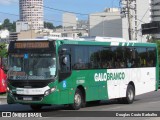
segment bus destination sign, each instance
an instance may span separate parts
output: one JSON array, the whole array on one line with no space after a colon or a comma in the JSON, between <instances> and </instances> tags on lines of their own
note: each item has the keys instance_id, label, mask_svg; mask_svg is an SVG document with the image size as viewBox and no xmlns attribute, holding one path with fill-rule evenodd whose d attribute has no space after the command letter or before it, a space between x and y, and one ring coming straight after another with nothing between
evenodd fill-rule
<instances>
[{"instance_id":1,"label":"bus destination sign","mask_svg":"<svg viewBox=\"0 0 160 120\"><path fill-rule=\"evenodd\" d=\"M14 47L18 49L27 49L25 48L29 49L42 48L49 48L49 42L19 42L15 43Z\"/></svg>"}]
</instances>

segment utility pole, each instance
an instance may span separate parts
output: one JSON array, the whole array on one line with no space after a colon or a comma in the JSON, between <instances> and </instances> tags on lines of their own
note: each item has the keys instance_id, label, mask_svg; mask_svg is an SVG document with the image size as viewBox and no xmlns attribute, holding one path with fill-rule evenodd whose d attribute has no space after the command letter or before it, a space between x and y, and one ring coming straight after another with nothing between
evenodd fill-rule
<instances>
[{"instance_id":1,"label":"utility pole","mask_svg":"<svg viewBox=\"0 0 160 120\"><path fill-rule=\"evenodd\" d=\"M128 30L129 40L132 40L133 39L132 34L132 19L130 11L130 2L131 4L130 0L127 0L127 7L126 5L127 9L127 11L128 15L127 13L128 19Z\"/></svg>"},{"instance_id":2,"label":"utility pole","mask_svg":"<svg viewBox=\"0 0 160 120\"><path fill-rule=\"evenodd\" d=\"M133 12L136 16L137 12L136 14L136 4L134 4L133 6L134 1L136 3L136 0L120 0L122 6L121 10L122 9L121 11L122 17L127 17L128 25L128 32L129 40L133 40L134 39L133 36L133 29L132 25L133 23L132 18L135 17L135 22L137 18L135 15L134 17ZM137 35L136 36L137 33L136 28L135 26L135 39ZM135 25L136 26L136 22Z\"/></svg>"}]
</instances>

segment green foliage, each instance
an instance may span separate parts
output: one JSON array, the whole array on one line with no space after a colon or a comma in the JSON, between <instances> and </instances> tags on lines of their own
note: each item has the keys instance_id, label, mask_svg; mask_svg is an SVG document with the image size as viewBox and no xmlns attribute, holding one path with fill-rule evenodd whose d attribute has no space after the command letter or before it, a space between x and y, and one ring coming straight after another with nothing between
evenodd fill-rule
<instances>
[{"instance_id":1,"label":"green foliage","mask_svg":"<svg viewBox=\"0 0 160 120\"><path fill-rule=\"evenodd\" d=\"M80 33L77 34L80 38L82 35L81 31Z\"/></svg>"},{"instance_id":2,"label":"green foliage","mask_svg":"<svg viewBox=\"0 0 160 120\"><path fill-rule=\"evenodd\" d=\"M7 52L6 45L5 43L0 43L0 57L6 57L7 56Z\"/></svg>"},{"instance_id":3,"label":"green foliage","mask_svg":"<svg viewBox=\"0 0 160 120\"><path fill-rule=\"evenodd\" d=\"M6 29L10 31L11 32L15 32L16 30L16 23L15 22L11 23L9 19L5 19L2 25L0 25L0 31L2 29Z\"/></svg>"},{"instance_id":4,"label":"green foliage","mask_svg":"<svg viewBox=\"0 0 160 120\"><path fill-rule=\"evenodd\" d=\"M53 26L53 23L48 22L44 22L44 28L52 29L56 28Z\"/></svg>"},{"instance_id":5,"label":"green foliage","mask_svg":"<svg viewBox=\"0 0 160 120\"><path fill-rule=\"evenodd\" d=\"M55 29L62 28L62 25L56 26L52 25L54 24L50 22L44 22L44 28L53 29L57 28Z\"/></svg>"},{"instance_id":6,"label":"green foliage","mask_svg":"<svg viewBox=\"0 0 160 120\"><path fill-rule=\"evenodd\" d=\"M58 29L59 28L62 28L62 25L60 25L55 27Z\"/></svg>"}]
</instances>

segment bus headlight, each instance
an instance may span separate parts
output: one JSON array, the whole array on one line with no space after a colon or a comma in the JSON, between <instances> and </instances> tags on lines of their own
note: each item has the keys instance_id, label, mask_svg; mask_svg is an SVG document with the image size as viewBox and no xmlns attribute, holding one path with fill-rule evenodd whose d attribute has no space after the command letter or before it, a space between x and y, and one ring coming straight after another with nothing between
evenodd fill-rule
<instances>
[{"instance_id":1,"label":"bus headlight","mask_svg":"<svg viewBox=\"0 0 160 120\"><path fill-rule=\"evenodd\" d=\"M54 88L48 89L50 90L45 91L44 96L46 96L55 91L57 89L53 87Z\"/></svg>"},{"instance_id":2,"label":"bus headlight","mask_svg":"<svg viewBox=\"0 0 160 120\"><path fill-rule=\"evenodd\" d=\"M8 86L7 88L7 92L11 94L12 96L12 91Z\"/></svg>"},{"instance_id":3,"label":"bus headlight","mask_svg":"<svg viewBox=\"0 0 160 120\"><path fill-rule=\"evenodd\" d=\"M7 92L11 91L10 90L8 86L7 88Z\"/></svg>"},{"instance_id":4,"label":"bus headlight","mask_svg":"<svg viewBox=\"0 0 160 120\"><path fill-rule=\"evenodd\" d=\"M46 91L45 90L44 96L46 96L50 94L50 89Z\"/></svg>"},{"instance_id":5,"label":"bus headlight","mask_svg":"<svg viewBox=\"0 0 160 120\"><path fill-rule=\"evenodd\" d=\"M55 88L51 88L50 91L53 92L57 89Z\"/></svg>"}]
</instances>

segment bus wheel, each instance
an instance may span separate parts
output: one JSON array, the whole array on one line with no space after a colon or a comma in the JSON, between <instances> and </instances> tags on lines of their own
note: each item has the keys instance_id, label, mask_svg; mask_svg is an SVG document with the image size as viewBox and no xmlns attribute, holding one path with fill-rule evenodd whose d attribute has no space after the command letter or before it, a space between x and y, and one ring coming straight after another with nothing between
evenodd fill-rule
<instances>
[{"instance_id":1,"label":"bus wheel","mask_svg":"<svg viewBox=\"0 0 160 120\"><path fill-rule=\"evenodd\" d=\"M30 105L30 106L32 110L37 110L35 111L41 110L42 106L43 105Z\"/></svg>"},{"instance_id":2,"label":"bus wheel","mask_svg":"<svg viewBox=\"0 0 160 120\"><path fill-rule=\"evenodd\" d=\"M127 89L126 96L124 99L124 101L126 104L130 104L133 103L135 95L135 91L133 86L132 85L128 85Z\"/></svg>"},{"instance_id":3,"label":"bus wheel","mask_svg":"<svg viewBox=\"0 0 160 120\"><path fill-rule=\"evenodd\" d=\"M78 89L77 88L74 96L74 103L70 105L70 108L74 110L77 110L81 108L82 106L83 99L81 91Z\"/></svg>"}]
</instances>

